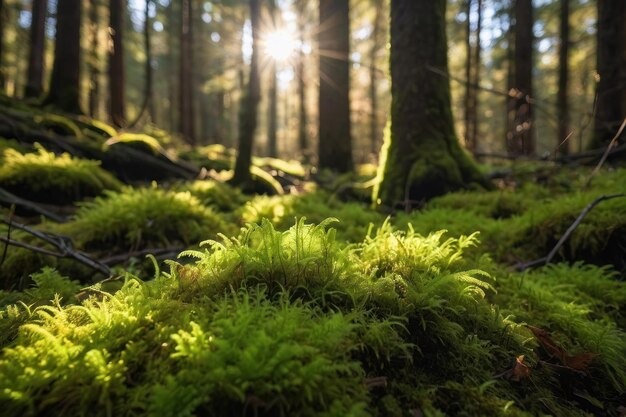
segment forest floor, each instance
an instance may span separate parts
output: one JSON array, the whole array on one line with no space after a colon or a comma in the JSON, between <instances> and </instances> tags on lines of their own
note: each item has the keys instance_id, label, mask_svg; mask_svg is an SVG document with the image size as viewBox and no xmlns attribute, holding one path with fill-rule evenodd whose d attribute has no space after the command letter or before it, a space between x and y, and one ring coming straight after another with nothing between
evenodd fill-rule
<instances>
[{"instance_id":1,"label":"forest floor","mask_svg":"<svg viewBox=\"0 0 626 417\"><path fill-rule=\"evenodd\" d=\"M0 96L0 289L0 406L5 416L420 416L626 416L626 197L626 170L605 164L596 176L590 168L541 162L510 164L496 191L464 190L390 214L371 209L369 202L375 167L362 165L355 174L337 177L320 172L312 182L309 168L296 162L255 157L253 171L259 193L245 195L227 184L234 152L218 145L182 150L174 139L154 127L140 134L120 132L99 121L50 113Z\"/></svg>"}]
</instances>

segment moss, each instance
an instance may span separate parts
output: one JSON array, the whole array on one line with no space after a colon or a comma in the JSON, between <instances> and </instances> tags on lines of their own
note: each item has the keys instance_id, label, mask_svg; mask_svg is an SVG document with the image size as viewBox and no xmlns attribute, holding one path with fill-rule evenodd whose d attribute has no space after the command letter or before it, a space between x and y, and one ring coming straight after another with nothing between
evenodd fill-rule
<instances>
[{"instance_id":1,"label":"moss","mask_svg":"<svg viewBox=\"0 0 626 417\"><path fill-rule=\"evenodd\" d=\"M59 232L71 236L79 247L86 249L115 250L157 246L195 243L233 229L220 216L211 209L202 205L199 200L188 192L172 192L161 189L156 186L145 188L126 188L119 192L106 192L104 197L97 198L92 202L81 203L78 211L72 221L57 227Z\"/></svg>"},{"instance_id":2,"label":"moss","mask_svg":"<svg viewBox=\"0 0 626 417\"><path fill-rule=\"evenodd\" d=\"M138 133L128 133L126 132L113 136L105 142L105 147L113 146L119 143L123 143L131 146L138 150L145 151L152 154L156 154L164 152L163 148L157 139L146 134Z\"/></svg>"},{"instance_id":3,"label":"moss","mask_svg":"<svg viewBox=\"0 0 626 417\"><path fill-rule=\"evenodd\" d=\"M200 180L189 183L184 183L174 188L180 191L188 191L201 202L205 206L213 207L223 212L230 212L236 210L245 202L246 198L239 190L224 183L214 180Z\"/></svg>"},{"instance_id":4,"label":"moss","mask_svg":"<svg viewBox=\"0 0 626 417\"><path fill-rule=\"evenodd\" d=\"M102 169L99 162L74 158L67 154L56 155L47 151L42 147L36 144L37 152L24 154L12 149L5 149L2 159L3 163L0 169L0 185L19 196L33 201L63 204L69 204L80 199L91 197L101 194L105 190L117 190L122 186L112 175Z\"/></svg>"}]
</instances>

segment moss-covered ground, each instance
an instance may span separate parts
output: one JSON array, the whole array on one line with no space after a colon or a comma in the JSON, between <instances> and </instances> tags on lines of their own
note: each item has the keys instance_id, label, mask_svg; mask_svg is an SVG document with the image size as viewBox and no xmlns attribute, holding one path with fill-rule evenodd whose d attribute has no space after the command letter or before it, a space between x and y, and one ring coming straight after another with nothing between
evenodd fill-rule
<instances>
[{"instance_id":1,"label":"moss-covered ground","mask_svg":"<svg viewBox=\"0 0 626 417\"><path fill-rule=\"evenodd\" d=\"M600 203L583 220L548 265L519 272L519 266L546 256L584 208L597 197L626 191L626 170L606 167L589 183L590 169L552 167L548 178L532 165L500 184L495 192L465 191L442 196L405 212L381 213L367 203L374 168L362 167L357 175L335 178L320 172L313 183L307 168L297 163L261 158L254 161L265 195L246 195L226 184L233 152L218 146L171 152L176 142L162 132L123 133L96 121L39 113L25 108L11 113L21 132L37 130L49 135L47 144L10 136L0 140L0 188L65 217L64 223L3 201L1 236L29 247L0 246L0 415L9 416L465 416L624 416L626 412L626 199L618 198ZM104 154L124 145L182 168L198 167L197 175L182 179L173 168L168 178L122 184L128 174L88 153L69 150L85 143ZM108 266L111 277L75 259L71 254L83 254ZM72 144L68 149L53 142L65 140Z\"/></svg>"}]
</instances>

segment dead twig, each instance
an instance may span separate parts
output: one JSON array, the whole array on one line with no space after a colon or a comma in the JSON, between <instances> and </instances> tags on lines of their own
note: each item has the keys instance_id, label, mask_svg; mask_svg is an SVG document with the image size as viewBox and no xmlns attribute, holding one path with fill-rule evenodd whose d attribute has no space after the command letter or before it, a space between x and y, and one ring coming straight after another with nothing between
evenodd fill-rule
<instances>
[{"instance_id":1,"label":"dead twig","mask_svg":"<svg viewBox=\"0 0 626 417\"><path fill-rule=\"evenodd\" d=\"M17 205L40 214L56 222L62 223L66 221L66 219L59 215L48 210L36 203L22 198L15 195L0 187L0 201L10 204Z\"/></svg>"},{"instance_id":2,"label":"dead twig","mask_svg":"<svg viewBox=\"0 0 626 417\"><path fill-rule=\"evenodd\" d=\"M23 243L14 241L10 239L0 238L4 242L10 245L23 247L22 248L42 253L46 252L45 254L61 258L71 258L93 269L102 273L106 276L111 276L111 269L106 265L98 261L93 259L87 255L74 249L71 239L66 237L43 232L35 230L23 224L3 220L4 223L26 232L57 248L60 252L55 252Z\"/></svg>"},{"instance_id":3,"label":"dead twig","mask_svg":"<svg viewBox=\"0 0 626 417\"><path fill-rule=\"evenodd\" d=\"M589 187L593 178L599 171L607 159L611 151L616 144L617 141L626 127L626 117L622 123L615 136L613 137L597 165L592 172L585 185L585 188Z\"/></svg>"},{"instance_id":4,"label":"dead twig","mask_svg":"<svg viewBox=\"0 0 626 417\"><path fill-rule=\"evenodd\" d=\"M560 249L580 224L587 214L601 202L617 198L626 197L626 194L614 194L612 195L604 195L597 198L584 208L577 218L562 236L554 247L547 256L518 266L517 270L522 271L532 268L549 264Z\"/></svg>"},{"instance_id":5,"label":"dead twig","mask_svg":"<svg viewBox=\"0 0 626 417\"><path fill-rule=\"evenodd\" d=\"M177 255L185 249L181 247L172 247L170 248L158 248L148 249L133 251L126 253L115 255L103 259L102 258L100 262L106 265L112 265L121 263L126 261L134 257L142 257L150 254L156 257L170 255Z\"/></svg>"}]
</instances>

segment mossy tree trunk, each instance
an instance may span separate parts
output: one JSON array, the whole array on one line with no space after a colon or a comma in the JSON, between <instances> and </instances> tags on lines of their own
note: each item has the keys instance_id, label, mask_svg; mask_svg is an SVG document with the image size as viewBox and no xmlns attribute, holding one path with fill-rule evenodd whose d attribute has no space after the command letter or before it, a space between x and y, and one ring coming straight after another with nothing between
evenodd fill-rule
<instances>
[{"instance_id":1,"label":"mossy tree trunk","mask_svg":"<svg viewBox=\"0 0 626 417\"><path fill-rule=\"evenodd\" d=\"M242 103L240 111L240 119L238 152L235 164L234 175L232 181L233 185L245 186L251 183L251 175L250 171L252 156L252 151L253 141L257 125L257 114L260 95L259 57L258 56L259 51L260 9L259 0L250 0L250 5L252 36L253 39L249 78L247 91L242 98Z\"/></svg>"},{"instance_id":2,"label":"mossy tree trunk","mask_svg":"<svg viewBox=\"0 0 626 417\"><path fill-rule=\"evenodd\" d=\"M370 51L370 62L369 75L370 79L369 88L369 95L371 106L371 113L369 118L370 130L370 151L372 155L377 155L380 147L380 132L378 120L379 118L377 72L378 74L377 61L382 42L381 39L381 32L383 32L384 4L384 0L375 0L374 5L375 11L372 34L372 47Z\"/></svg>"},{"instance_id":3,"label":"mossy tree trunk","mask_svg":"<svg viewBox=\"0 0 626 417\"><path fill-rule=\"evenodd\" d=\"M110 0L110 24L109 28L111 34L112 46L109 51L109 66L108 70L109 74L110 112L111 119L114 125L123 127L126 123L125 108L125 85L123 33L126 7L126 0Z\"/></svg>"},{"instance_id":4,"label":"mossy tree trunk","mask_svg":"<svg viewBox=\"0 0 626 417\"><path fill-rule=\"evenodd\" d=\"M390 25L392 94L391 127L383 147L381 165L381 182L375 194L379 204L394 207L401 206L410 201L421 201L451 191L467 187L474 182L488 185L460 145L455 134L452 113L449 80L432 72L432 68L448 72L445 18L446 0L392 0Z\"/></svg>"},{"instance_id":5,"label":"mossy tree trunk","mask_svg":"<svg viewBox=\"0 0 626 417\"><path fill-rule=\"evenodd\" d=\"M64 0L57 3L56 37L53 67L48 95L44 103L70 113L80 113L80 62L81 16L82 0Z\"/></svg>"},{"instance_id":6,"label":"mossy tree trunk","mask_svg":"<svg viewBox=\"0 0 626 417\"><path fill-rule=\"evenodd\" d=\"M4 16L5 12L5 5L4 0L0 0L0 91L4 92L5 86L5 80L3 64L4 52L4 38L5 20Z\"/></svg>"},{"instance_id":7,"label":"mossy tree trunk","mask_svg":"<svg viewBox=\"0 0 626 417\"><path fill-rule=\"evenodd\" d=\"M45 26L47 10L47 0L34 0L32 4L32 19L30 31L30 47L28 63L27 82L25 89L25 97L38 98L43 94L44 50L45 52Z\"/></svg>"},{"instance_id":8,"label":"mossy tree trunk","mask_svg":"<svg viewBox=\"0 0 626 417\"><path fill-rule=\"evenodd\" d=\"M349 35L350 31L349 12L349 0L320 0L319 9L319 31L318 35L320 62L319 127L319 167L331 169L338 172L347 172L353 169L349 94L350 90L349 75L350 70L349 51Z\"/></svg>"},{"instance_id":9,"label":"mossy tree trunk","mask_svg":"<svg viewBox=\"0 0 626 417\"><path fill-rule=\"evenodd\" d=\"M590 144L590 148L599 148L607 145L616 134L621 123L626 116L626 104L623 99L626 88L626 69L622 64L626 40L624 33L626 26L623 20L625 16L626 2L622 0L597 0L598 13L597 36L597 71L600 77L597 89L596 115L593 138Z\"/></svg>"},{"instance_id":10,"label":"mossy tree trunk","mask_svg":"<svg viewBox=\"0 0 626 417\"><path fill-rule=\"evenodd\" d=\"M91 117L100 118L100 70L99 61L101 48L99 36L99 0L89 0L89 24L90 28L89 33L90 38L89 57L87 61L87 66L89 73L89 97L88 102L89 114Z\"/></svg>"}]
</instances>

